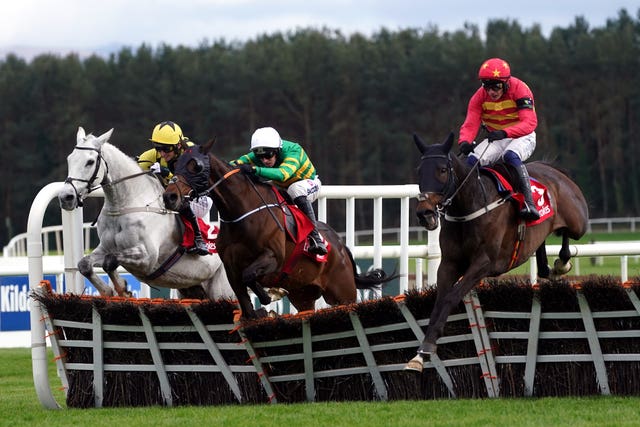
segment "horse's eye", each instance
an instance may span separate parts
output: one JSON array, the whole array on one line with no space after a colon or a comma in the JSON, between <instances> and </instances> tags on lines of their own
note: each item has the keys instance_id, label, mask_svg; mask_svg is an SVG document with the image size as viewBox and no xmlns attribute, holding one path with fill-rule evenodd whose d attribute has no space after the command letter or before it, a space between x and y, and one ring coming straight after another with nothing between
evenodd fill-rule
<instances>
[{"instance_id":1,"label":"horse's eye","mask_svg":"<svg viewBox=\"0 0 640 427\"><path fill-rule=\"evenodd\" d=\"M168 182L169 184L173 184L177 183L178 179L177 176L173 176Z\"/></svg>"},{"instance_id":2,"label":"horse's eye","mask_svg":"<svg viewBox=\"0 0 640 427\"><path fill-rule=\"evenodd\" d=\"M422 202L427 200L427 196L423 193L421 193L416 196L416 197L419 202Z\"/></svg>"},{"instance_id":3,"label":"horse's eye","mask_svg":"<svg viewBox=\"0 0 640 427\"><path fill-rule=\"evenodd\" d=\"M86 165L87 167L92 166L96 163L95 162L92 158L92 160L87 161Z\"/></svg>"},{"instance_id":4,"label":"horse's eye","mask_svg":"<svg viewBox=\"0 0 640 427\"><path fill-rule=\"evenodd\" d=\"M444 167L440 169L440 173L442 174L446 174L448 171L449 170L445 167Z\"/></svg>"}]
</instances>

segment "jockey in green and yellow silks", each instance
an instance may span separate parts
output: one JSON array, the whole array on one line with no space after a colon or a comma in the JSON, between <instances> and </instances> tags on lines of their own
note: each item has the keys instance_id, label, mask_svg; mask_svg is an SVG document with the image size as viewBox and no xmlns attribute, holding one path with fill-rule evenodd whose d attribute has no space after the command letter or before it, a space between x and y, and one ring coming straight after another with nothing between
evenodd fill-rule
<instances>
[{"instance_id":1,"label":"jockey in green and yellow silks","mask_svg":"<svg viewBox=\"0 0 640 427\"><path fill-rule=\"evenodd\" d=\"M294 142L281 139L279 133L272 127L256 129L251 139L251 151L230 163L239 166L244 173L254 174L266 180L270 180L275 185L284 189L298 207L311 221L313 225L313 231L308 235L309 251L318 255L323 255L327 254L327 248L318 232L315 214L311 203L316 200L321 186L321 182L312 163L301 145Z\"/></svg>"}]
</instances>

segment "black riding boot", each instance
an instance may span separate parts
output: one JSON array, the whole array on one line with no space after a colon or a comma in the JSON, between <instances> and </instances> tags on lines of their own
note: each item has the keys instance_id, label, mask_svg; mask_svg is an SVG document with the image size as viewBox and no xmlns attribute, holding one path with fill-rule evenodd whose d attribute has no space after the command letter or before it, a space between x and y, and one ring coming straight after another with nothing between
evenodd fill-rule
<instances>
[{"instance_id":1,"label":"black riding boot","mask_svg":"<svg viewBox=\"0 0 640 427\"><path fill-rule=\"evenodd\" d=\"M309 244L309 252L319 255L323 255L327 254L327 249L317 229L315 213L311 204L308 200L306 196L301 196L294 199L294 202L311 221L314 227L313 229L309 234L308 238Z\"/></svg>"},{"instance_id":2,"label":"black riding boot","mask_svg":"<svg viewBox=\"0 0 640 427\"><path fill-rule=\"evenodd\" d=\"M187 205L185 208L180 211L180 214L184 216L191 224L193 229L194 235L194 246L187 248L186 253L193 253L204 256L205 255L209 255L209 252L205 243L202 236L196 216L193 212L190 206Z\"/></svg>"},{"instance_id":3,"label":"black riding boot","mask_svg":"<svg viewBox=\"0 0 640 427\"><path fill-rule=\"evenodd\" d=\"M525 204L523 208L519 212L520 217L528 221L532 221L536 220L540 218L538 211L533 202L532 196L529 176L525 165L521 164L517 169L520 182L521 191L523 195L525 200Z\"/></svg>"}]
</instances>

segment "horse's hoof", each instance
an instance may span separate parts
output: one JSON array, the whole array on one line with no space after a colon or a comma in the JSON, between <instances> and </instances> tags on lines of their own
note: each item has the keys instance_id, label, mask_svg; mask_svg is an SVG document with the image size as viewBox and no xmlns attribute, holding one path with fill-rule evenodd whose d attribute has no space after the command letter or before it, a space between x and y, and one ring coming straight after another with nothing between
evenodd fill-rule
<instances>
[{"instance_id":1,"label":"horse's hoof","mask_svg":"<svg viewBox=\"0 0 640 427\"><path fill-rule=\"evenodd\" d=\"M566 274L572 269L572 265L570 261L565 264L559 259L555 259L554 266L550 273L550 279L557 279Z\"/></svg>"},{"instance_id":2,"label":"horse's hoof","mask_svg":"<svg viewBox=\"0 0 640 427\"><path fill-rule=\"evenodd\" d=\"M269 288L267 292L271 299L271 302L275 302L280 300L287 295L288 295L288 291L286 289L282 288Z\"/></svg>"},{"instance_id":3,"label":"horse's hoof","mask_svg":"<svg viewBox=\"0 0 640 427\"><path fill-rule=\"evenodd\" d=\"M422 372L423 368L424 361L422 356L420 355L416 355L415 357L408 362L404 369L405 371Z\"/></svg>"},{"instance_id":4,"label":"horse's hoof","mask_svg":"<svg viewBox=\"0 0 640 427\"><path fill-rule=\"evenodd\" d=\"M268 317L272 318L274 319L278 317L278 313L276 311L272 310L271 309L268 313Z\"/></svg>"}]
</instances>

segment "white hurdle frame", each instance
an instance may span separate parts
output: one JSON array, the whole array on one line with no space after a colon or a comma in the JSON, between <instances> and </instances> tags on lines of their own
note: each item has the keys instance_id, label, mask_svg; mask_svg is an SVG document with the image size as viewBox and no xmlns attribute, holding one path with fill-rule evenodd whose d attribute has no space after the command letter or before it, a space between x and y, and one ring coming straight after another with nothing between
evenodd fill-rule
<instances>
[{"instance_id":1,"label":"white hurdle frame","mask_svg":"<svg viewBox=\"0 0 640 427\"><path fill-rule=\"evenodd\" d=\"M323 186L318 199L319 220L327 221L327 199L344 199L346 204L346 243L352 251L355 258L373 258L375 268L381 267L383 258L400 258L400 293L406 292L408 288L409 258L416 258L416 283L420 289L422 282L423 259L427 258L427 286L435 285L437 268L441 259L438 240L439 229L428 233L428 245L410 245L409 238L410 199L418 195L418 186L414 184L384 186ZM30 291L36 290L43 278L43 260L42 225L46 208L57 196L64 182L49 183L36 196L32 204L27 223L27 244L28 274ZM62 224L63 228L65 293L83 293L84 279L78 271L77 264L84 253L83 224L83 212L81 207L70 212L62 210ZM31 340L33 375L37 395L43 406L49 408L60 408L51 393L47 370L45 324L39 305L30 302ZM374 233L372 246L355 246L355 199L372 199L374 204L373 215ZM399 199L401 206L401 229L399 245L382 245L382 201L386 198ZM635 255L640 254L640 243L620 242L622 243L571 245L571 256ZM548 256L558 255L560 245L547 247ZM535 257L531 257L531 283L535 283ZM104 197L102 190L93 192L90 197ZM626 270L623 266L621 280L627 281Z\"/></svg>"}]
</instances>

